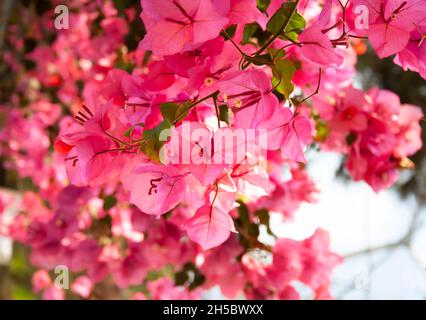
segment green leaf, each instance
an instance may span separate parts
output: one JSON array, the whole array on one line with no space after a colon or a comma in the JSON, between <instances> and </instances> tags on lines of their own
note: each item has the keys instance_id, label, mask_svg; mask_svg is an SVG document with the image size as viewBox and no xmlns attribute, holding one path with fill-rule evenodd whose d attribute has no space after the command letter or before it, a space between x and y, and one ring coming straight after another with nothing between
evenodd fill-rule
<instances>
[{"instance_id":1,"label":"green leaf","mask_svg":"<svg viewBox=\"0 0 426 320\"><path fill-rule=\"evenodd\" d=\"M285 51L281 49L276 49L270 48L269 51L271 56L274 63L277 61L281 60L285 55Z\"/></svg>"},{"instance_id":2,"label":"green leaf","mask_svg":"<svg viewBox=\"0 0 426 320\"><path fill-rule=\"evenodd\" d=\"M329 134L329 129L327 125L324 121L320 120L319 119L316 123L316 133L315 140L323 142L326 140Z\"/></svg>"},{"instance_id":3,"label":"green leaf","mask_svg":"<svg viewBox=\"0 0 426 320\"><path fill-rule=\"evenodd\" d=\"M283 3L281 7L277 10L269 20L267 24L267 30L274 34L280 33L284 31L282 29L285 22L286 21L287 21L294 9L296 4L293 2L285 2L287 3Z\"/></svg>"},{"instance_id":4,"label":"green leaf","mask_svg":"<svg viewBox=\"0 0 426 320\"><path fill-rule=\"evenodd\" d=\"M172 266L168 264L162 268L158 270L159 269L154 270L150 270L147 275L145 279L147 280L145 281L154 281L160 278L167 276L172 276L173 274L173 268Z\"/></svg>"},{"instance_id":5,"label":"green leaf","mask_svg":"<svg viewBox=\"0 0 426 320\"><path fill-rule=\"evenodd\" d=\"M144 140L149 140L158 141L160 137L162 131L167 129L171 128L172 124L171 123L168 119L164 119L161 123L152 129L144 130L143 135Z\"/></svg>"},{"instance_id":6,"label":"green leaf","mask_svg":"<svg viewBox=\"0 0 426 320\"><path fill-rule=\"evenodd\" d=\"M160 106L160 110L162 115L164 119L166 119L173 123L174 120L176 115L177 109L179 108L179 104L171 102L166 102L168 103L162 103Z\"/></svg>"},{"instance_id":7,"label":"green leaf","mask_svg":"<svg viewBox=\"0 0 426 320\"><path fill-rule=\"evenodd\" d=\"M185 285L185 284L189 279L189 277L186 271L184 270L181 271L176 273L175 276L175 283L177 286L181 286Z\"/></svg>"},{"instance_id":8,"label":"green leaf","mask_svg":"<svg viewBox=\"0 0 426 320\"><path fill-rule=\"evenodd\" d=\"M121 69L126 71L130 73L134 69L133 64L123 57L123 54L121 50L117 50L117 58L115 66L117 69Z\"/></svg>"},{"instance_id":9,"label":"green leaf","mask_svg":"<svg viewBox=\"0 0 426 320\"><path fill-rule=\"evenodd\" d=\"M15 300L36 300L38 296L34 294L29 286L28 287L22 284L16 283L14 283L12 287L12 299Z\"/></svg>"},{"instance_id":10,"label":"green leaf","mask_svg":"<svg viewBox=\"0 0 426 320\"><path fill-rule=\"evenodd\" d=\"M123 135L128 138L130 138L131 135L134 129L133 127L130 127Z\"/></svg>"},{"instance_id":11,"label":"green leaf","mask_svg":"<svg viewBox=\"0 0 426 320\"><path fill-rule=\"evenodd\" d=\"M205 281L205 277L200 271L193 263L190 262L185 264L182 270L176 273L175 274L174 279L175 277L175 284L178 286L183 286L187 284L190 282L188 287L190 291L191 290L192 290L203 284Z\"/></svg>"},{"instance_id":12,"label":"green leaf","mask_svg":"<svg viewBox=\"0 0 426 320\"><path fill-rule=\"evenodd\" d=\"M134 6L134 1L132 0L113 0L114 5L116 8L116 9L121 11L130 8L133 4Z\"/></svg>"},{"instance_id":13,"label":"green leaf","mask_svg":"<svg viewBox=\"0 0 426 320\"><path fill-rule=\"evenodd\" d=\"M305 27L306 22L303 17L298 12L294 12L296 4L295 2L286 2L280 7L270 19L267 24L267 30L274 34L279 34L288 38L295 41L297 40L297 36ZM288 22L284 31L283 29L284 25L287 20ZM288 21L288 20L291 15L291 19Z\"/></svg>"},{"instance_id":14,"label":"green leaf","mask_svg":"<svg viewBox=\"0 0 426 320\"><path fill-rule=\"evenodd\" d=\"M180 104L175 103L171 102L166 102L168 103L163 103L160 107L161 113L164 119L167 119L170 123L174 123L179 121L186 117L188 115L191 105L189 102L187 102Z\"/></svg>"},{"instance_id":15,"label":"green leaf","mask_svg":"<svg viewBox=\"0 0 426 320\"><path fill-rule=\"evenodd\" d=\"M257 0L257 7L260 11L265 12L269 5L271 1L272 0Z\"/></svg>"},{"instance_id":16,"label":"green leaf","mask_svg":"<svg viewBox=\"0 0 426 320\"><path fill-rule=\"evenodd\" d=\"M230 122L229 115L229 109L227 105L220 105L219 108L219 118L220 120L226 122L229 126L229 120Z\"/></svg>"},{"instance_id":17,"label":"green leaf","mask_svg":"<svg viewBox=\"0 0 426 320\"><path fill-rule=\"evenodd\" d=\"M228 35L232 38L235 34L237 28L237 24L236 26L235 24L230 26L225 30L226 34L222 32L221 34L225 39L226 41L228 38L227 34Z\"/></svg>"},{"instance_id":18,"label":"green leaf","mask_svg":"<svg viewBox=\"0 0 426 320\"><path fill-rule=\"evenodd\" d=\"M287 99L289 99L290 94L293 92L294 88L292 81L293 76L296 69L294 65L290 60L286 59L282 59L274 63L273 73L272 85L277 88L275 89L280 93Z\"/></svg>"},{"instance_id":19,"label":"green leaf","mask_svg":"<svg viewBox=\"0 0 426 320\"><path fill-rule=\"evenodd\" d=\"M248 44L250 39L256 31L258 27L258 24L256 23L252 23L250 24L246 24L244 27L242 42L243 45Z\"/></svg>"},{"instance_id":20,"label":"green leaf","mask_svg":"<svg viewBox=\"0 0 426 320\"><path fill-rule=\"evenodd\" d=\"M154 128L148 130L144 130L143 134L144 142L141 144L140 149L147 157L156 162L160 162L159 153L161 148L164 144L168 135L163 132L163 131L171 128L172 126L171 122L167 119L164 119L161 123ZM159 139L161 135L161 140Z\"/></svg>"},{"instance_id":21,"label":"green leaf","mask_svg":"<svg viewBox=\"0 0 426 320\"><path fill-rule=\"evenodd\" d=\"M106 197L105 196L104 201L103 208L104 210L108 210L112 208L117 204L117 199L112 195L110 195Z\"/></svg>"},{"instance_id":22,"label":"green leaf","mask_svg":"<svg viewBox=\"0 0 426 320\"><path fill-rule=\"evenodd\" d=\"M194 274L194 278L190 285L189 286L189 290L193 290L204 283L205 281L205 277L202 273L198 272Z\"/></svg>"},{"instance_id":23,"label":"green leaf","mask_svg":"<svg viewBox=\"0 0 426 320\"><path fill-rule=\"evenodd\" d=\"M303 16L296 12L295 12L289 24L285 30L285 37L286 35L288 39L289 38L294 41L297 41L298 37L299 34L304 30L306 23L305 18L304 20Z\"/></svg>"}]
</instances>

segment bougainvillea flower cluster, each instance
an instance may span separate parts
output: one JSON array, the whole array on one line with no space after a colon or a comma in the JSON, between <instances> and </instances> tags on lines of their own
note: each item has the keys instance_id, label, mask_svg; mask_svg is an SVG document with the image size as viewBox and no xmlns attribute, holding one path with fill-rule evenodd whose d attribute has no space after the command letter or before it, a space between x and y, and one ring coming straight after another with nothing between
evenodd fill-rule
<instances>
[{"instance_id":1,"label":"bougainvillea flower cluster","mask_svg":"<svg viewBox=\"0 0 426 320\"><path fill-rule=\"evenodd\" d=\"M278 237L270 224L270 216L278 216L282 223L289 222L302 202L316 203L317 187L306 171L309 160L305 150L332 151L344 155L345 170L354 181L363 181L376 191L389 188L397 181L400 170L411 167L410 157L422 147L420 121L423 117L420 107L401 103L397 94L377 88L362 91L353 84L357 57L367 40L380 58L394 56L395 63L426 78L426 13L424 0L326 0L322 1L242 0L141 0L140 6L128 1L69 1L69 30L56 30L53 24L57 2L51 0L47 9L38 11L20 5L18 15L34 23L30 27L16 23L9 26L4 59L14 76L14 89L1 106L0 152L7 170L14 172L26 185L16 214L0 213L0 232L31 248L30 263L39 269L33 276L34 291L49 299L62 299L72 294L83 298L198 299L211 287L219 286L223 295L230 298L245 297L251 299L297 299L300 295L295 284L304 283L318 300L331 298L329 287L333 269L342 259L331 251L327 231L319 229L309 238L299 241ZM53 271L58 265L66 266L72 273L70 292L54 286ZM2 210L10 206L11 202L5 195L0 198ZM260 241L262 233L270 234L271 242ZM112 297L104 295L105 288L114 288Z\"/></svg>"}]
</instances>

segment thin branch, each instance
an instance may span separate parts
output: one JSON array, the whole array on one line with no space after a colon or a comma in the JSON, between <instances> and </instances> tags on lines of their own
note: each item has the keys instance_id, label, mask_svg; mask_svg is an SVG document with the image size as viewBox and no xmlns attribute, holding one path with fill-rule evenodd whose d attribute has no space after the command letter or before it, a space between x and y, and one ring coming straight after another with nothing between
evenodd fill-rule
<instances>
[{"instance_id":1,"label":"thin branch","mask_svg":"<svg viewBox=\"0 0 426 320\"><path fill-rule=\"evenodd\" d=\"M315 95L319 93L320 86L321 82L322 72L322 68L319 68L319 73L317 85L315 91L298 103L299 104L301 104Z\"/></svg>"},{"instance_id":2,"label":"thin branch","mask_svg":"<svg viewBox=\"0 0 426 320\"><path fill-rule=\"evenodd\" d=\"M280 36L282 30L286 31L285 30L289 24L295 12L296 12L299 1L300 0L295 1L295 5L286 21L283 24L279 30L279 32L277 33L262 46L255 54L255 56L260 54L276 39Z\"/></svg>"},{"instance_id":3,"label":"thin branch","mask_svg":"<svg viewBox=\"0 0 426 320\"><path fill-rule=\"evenodd\" d=\"M220 112L217 102L217 96L213 96L214 105L217 119L218 124L218 128L221 128L220 119Z\"/></svg>"},{"instance_id":4,"label":"thin branch","mask_svg":"<svg viewBox=\"0 0 426 320\"><path fill-rule=\"evenodd\" d=\"M391 243L385 244L380 246L372 247L367 248L362 250L356 251L342 256L346 259L356 257L362 255L367 254L378 251L386 249L392 249L397 247L403 245L403 241L401 240L393 243Z\"/></svg>"}]
</instances>

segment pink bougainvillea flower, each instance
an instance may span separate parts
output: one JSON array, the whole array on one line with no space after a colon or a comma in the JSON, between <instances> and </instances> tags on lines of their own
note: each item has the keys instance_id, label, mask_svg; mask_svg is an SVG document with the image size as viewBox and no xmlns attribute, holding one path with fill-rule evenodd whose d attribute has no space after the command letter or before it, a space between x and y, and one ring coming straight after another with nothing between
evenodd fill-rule
<instances>
[{"instance_id":1,"label":"pink bougainvillea flower","mask_svg":"<svg viewBox=\"0 0 426 320\"><path fill-rule=\"evenodd\" d=\"M149 281L148 288L151 294L153 300L187 300L191 299L196 300L200 299L200 295L201 293L199 289L197 289L190 291L186 287L182 286L176 286L174 280L166 277L164 277L153 281Z\"/></svg>"},{"instance_id":2,"label":"pink bougainvillea flower","mask_svg":"<svg viewBox=\"0 0 426 320\"><path fill-rule=\"evenodd\" d=\"M426 1L422 0L375 0L373 1L357 0L354 5L363 5L368 8L369 18L369 24L367 33L370 42L380 58L384 58L391 55L402 51L409 41L411 31L415 30L417 27L426 22L426 13L424 9Z\"/></svg>"},{"instance_id":3,"label":"pink bougainvillea flower","mask_svg":"<svg viewBox=\"0 0 426 320\"><path fill-rule=\"evenodd\" d=\"M403 104L400 109L398 122L400 129L399 133L397 136L397 144L392 153L399 159L404 159L404 157L410 156L414 154L421 149L422 145L421 132L421 127L419 123L420 120L423 119L423 114L421 110L417 107L412 105Z\"/></svg>"},{"instance_id":4,"label":"pink bougainvillea flower","mask_svg":"<svg viewBox=\"0 0 426 320\"><path fill-rule=\"evenodd\" d=\"M272 252L272 262L267 262L270 258L261 260L256 258L249 253L244 254L242 258L242 264L247 278L252 287L245 291L246 296L252 299L267 299L298 298L298 292L290 285L294 281L300 281L308 286L314 291L316 299L328 297L331 296L323 291L329 287L331 271L341 261L340 257L330 252L328 235L325 231L318 229L313 236L305 240L301 241L282 238L277 240Z\"/></svg>"},{"instance_id":5,"label":"pink bougainvillea flower","mask_svg":"<svg viewBox=\"0 0 426 320\"><path fill-rule=\"evenodd\" d=\"M271 117L270 117L264 121L260 122L257 128L266 130L267 138L267 150L276 150L281 148L285 134L287 130L286 129L289 125L290 122L293 117L293 113L289 107L280 107L275 109Z\"/></svg>"},{"instance_id":6,"label":"pink bougainvillea flower","mask_svg":"<svg viewBox=\"0 0 426 320\"><path fill-rule=\"evenodd\" d=\"M297 168L291 168L291 179L284 181L280 181L272 177L271 180L275 185L273 192L269 195L261 198L258 204L258 208L266 208L272 211L279 212L286 218L292 218L294 214L301 204L303 202L314 203L317 201L315 196L319 191L304 169Z\"/></svg>"},{"instance_id":7,"label":"pink bougainvillea flower","mask_svg":"<svg viewBox=\"0 0 426 320\"><path fill-rule=\"evenodd\" d=\"M248 70L244 72L238 72L231 74L225 79L218 84L223 99L230 107L234 113L235 127L245 129L250 128L255 129L260 122L269 118L278 104L278 99L272 93L272 87L271 82L266 73L260 70Z\"/></svg>"},{"instance_id":8,"label":"pink bougainvillea flower","mask_svg":"<svg viewBox=\"0 0 426 320\"><path fill-rule=\"evenodd\" d=\"M328 287L328 283L331 281L330 276L331 271L334 267L342 262L342 258L330 251L330 240L328 232L318 228L313 235L303 241L304 250L300 250L303 257L304 269L301 276L301 280L315 290L321 289L325 286ZM285 251L285 246L281 248Z\"/></svg>"},{"instance_id":9,"label":"pink bougainvillea flower","mask_svg":"<svg viewBox=\"0 0 426 320\"><path fill-rule=\"evenodd\" d=\"M394 59L394 62L399 65L405 70L411 70L419 73L422 78L426 80L426 42L424 36L426 33L426 25L417 27L417 28L411 32L410 40L404 49L397 54Z\"/></svg>"},{"instance_id":10,"label":"pink bougainvillea flower","mask_svg":"<svg viewBox=\"0 0 426 320\"><path fill-rule=\"evenodd\" d=\"M67 173L72 183L79 186L84 186L92 184L98 184L110 179L114 179L120 173L121 167L124 163L125 159L125 155L119 155L120 149L117 149L110 139L100 136L90 135L83 139L79 140L67 155L66 159L66 167Z\"/></svg>"},{"instance_id":11,"label":"pink bougainvillea flower","mask_svg":"<svg viewBox=\"0 0 426 320\"><path fill-rule=\"evenodd\" d=\"M114 236L119 237L121 236L135 243L143 242L144 236L142 231L136 229L134 223L135 218L134 210L114 208L110 210L110 214L112 218L112 222L111 231Z\"/></svg>"},{"instance_id":12,"label":"pink bougainvillea flower","mask_svg":"<svg viewBox=\"0 0 426 320\"><path fill-rule=\"evenodd\" d=\"M364 179L372 188L376 192L386 189L390 188L397 180L399 175L397 169L397 163L389 160L387 157L382 159L375 159L375 162L370 161L364 177Z\"/></svg>"},{"instance_id":13,"label":"pink bougainvillea flower","mask_svg":"<svg viewBox=\"0 0 426 320\"><path fill-rule=\"evenodd\" d=\"M200 47L191 51L187 51L164 57L166 63L169 68L173 70L178 76L187 78L189 77L188 72L191 68L205 64L206 59L218 56L222 53L225 42L223 37L217 37L213 39L208 41L207 41Z\"/></svg>"},{"instance_id":14,"label":"pink bougainvillea flower","mask_svg":"<svg viewBox=\"0 0 426 320\"><path fill-rule=\"evenodd\" d=\"M244 24L253 22L260 18L262 14L258 9L256 0L214 0L213 2L216 8L220 14L226 15L229 19L229 24Z\"/></svg>"},{"instance_id":15,"label":"pink bougainvillea flower","mask_svg":"<svg viewBox=\"0 0 426 320\"><path fill-rule=\"evenodd\" d=\"M343 260L339 256L329 251L329 237L327 232L318 228L311 237L302 241L296 241L288 239L279 239L274 248L273 255L274 263L266 268L268 277L270 281L276 285L279 290L284 290L292 279L297 279L312 288L314 292L328 286L329 282L331 281L330 276L331 270ZM286 273L280 272L283 268L288 271Z\"/></svg>"},{"instance_id":16,"label":"pink bougainvillea flower","mask_svg":"<svg viewBox=\"0 0 426 320\"><path fill-rule=\"evenodd\" d=\"M294 115L288 107L282 107L276 109L269 119L260 123L258 129L267 129L267 139L268 149L273 150L281 148L283 158L305 163L307 160L304 154L304 149L312 140L312 127L308 119L302 115Z\"/></svg>"},{"instance_id":17,"label":"pink bougainvillea flower","mask_svg":"<svg viewBox=\"0 0 426 320\"><path fill-rule=\"evenodd\" d=\"M323 8L320 14L313 24L305 29L300 35L298 41L301 43L300 52L303 57L310 62L320 67L337 66L341 65L344 60L342 56L336 52L330 39L324 31L331 21L331 15L333 0L326 0Z\"/></svg>"},{"instance_id":18,"label":"pink bougainvillea flower","mask_svg":"<svg viewBox=\"0 0 426 320\"><path fill-rule=\"evenodd\" d=\"M52 284L44 291L42 296L43 300L63 300L65 299L65 295L64 290L56 287L56 285Z\"/></svg>"},{"instance_id":19,"label":"pink bougainvillea flower","mask_svg":"<svg viewBox=\"0 0 426 320\"><path fill-rule=\"evenodd\" d=\"M147 274L147 267L148 259L143 254L142 247L129 243L126 254L122 255L118 246L113 244L109 245L103 247L102 254L99 258L101 261L105 262L107 267L112 275L114 281L120 289L132 285L136 285L141 283Z\"/></svg>"},{"instance_id":20,"label":"pink bougainvillea flower","mask_svg":"<svg viewBox=\"0 0 426 320\"><path fill-rule=\"evenodd\" d=\"M0 190L0 233L29 247L29 260L37 271L32 280L34 291L47 299L77 298L96 299L132 296L130 286L145 287L133 298L154 299L197 299L204 291L217 286L226 297L254 299L298 299L308 286L315 299L330 299L330 273L341 258L330 252L328 235L320 229L307 240L297 241L273 236L273 216L288 221L303 202L315 202L316 187L306 171L304 150L311 142L315 130L315 147L341 153L345 168L353 180L365 181L375 192L390 187L397 181L399 169L413 167L410 157L422 147L421 108L402 103L396 94L375 88L365 92L351 87L356 71L357 55L365 53L364 39L355 39L369 35L374 49L382 56L396 54L394 62L426 78L425 0L299 0L291 21L291 39L268 33L268 21L280 8L287 12L295 2L280 0L142 0L142 19L140 6L117 5L121 1L74 1L70 19L73 32L59 32L51 38L52 19L42 19L30 8L17 5L15 14L34 24L31 34L26 34L27 27L16 20L8 29L4 51L13 90L2 96L0 108L0 156L5 170L16 172L16 182L31 182L37 191L24 191L21 199L7 199ZM49 275L57 265L66 265L74 275L69 293L56 287ZM369 10L369 28L358 30L359 16L355 8L364 3ZM277 93L291 82L296 87L290 97ZM267 230L275 240L270 242L257 234ZM276 83L277 68L283 72L280 83ZM60 132L54 143L52 136L59 124ZM169 162L152 162L163 155ZM153 271L160 271L160 277L152 280ZM93 290L95 285L114 290ZM299 97L310 97L305 105ZM222 30L230 31L231 40ZM139 36L144 36L138 47Z\"/></svg>"},{"instance_id":21,"label":"pink bougainvillea flower","mask_svg":"<svg viewBox=\"0 0 426 320\"><path fill-rule=\"evenodd\" d=\"M237 237L230 237L222 246L213 250L210 250L204 254L205 258L203 263L201 269L206 278L205 287L211 287L219 284L222 294L231 299L238 297L236 296L243 291L246 278L240 263L234 258L244 252L238 242Z\"/></svg>"},{"instance_id":22,"label":"pink bougainvillea flower","mask_svg":"<svg viewBox=\"0 0 426 320\"><path fill-rule=\"evenodd\" d=\"M227 240L231 232L234 228L232 219L228 214L213 206L209 205L205 205L197 210L194 216L186 222L186 227L187 233L190 239L198 243L205 251L221 244Z\"/></svg>"},{"instance_id":23,"label":"pink bougainvillea flower","mask_svg":"<svg viewBox=\"0 0 426 320\"><path fill-rule=\"evenodd\" d=\"M333 66L338 66L342 64L344 60L342 56L337 53L336 52L328 36L322 33L321 29L314 25L305 29L299 37L299 42L303 44L300 49L300 52L303 57L310 62L322 67Z\"/></svg>"},{"instance_id":24,"label":"pink bougainvillea flower","mask_svg":"<svg viewBox=\"0 0 426 320\"><path fill-rule=\"evenodd\" d=\"M178 205L181 201L184 195L185 190L184 175L177 169L172 166L166 166L151 164L143 164L135 167L133 171L134 175L133 181L131 185L131 192L130 201L145 213L158 216L165 213Z\"/></svg>"},{"instance_id":25,"label":"pink bougainvillea flower","mask_svg":"<svg viewBox=\"0 0 426 320\"><path fill-rule=\"evenodd\" d=\"M142 77L135 75L131 75L125 71L120 69L114 69L110 70L106 78L102 83L101 88L103 97L108 101L112 101L115 105L120 106L125 105L127 101L133 97L137 97L142 100L147 101L152 100L152 94L143 88L143 81Z\"/></svg>"},{"instance_id":26,"label":"pink bougainvillea flower","mask_svg":"<svg viewBox=\"0 0 426 320\"><path fill-rule=\"evenodd\" d=\"M250 199L250 202L255 202L261 197L270 194L274 188L274 186L269 179L269 177L264 167L262 167L261 163L256 163L249 157L246 158L248 160L234 166L229 176L232 181L229 181L236 185L237 190L241 192ZM222 189L225 182L227 181L225 179L221 181ZM253 161L255 163L248 163Z\"/></svg>"},{"instance_id":27,"label":"pink bougainvillea flower","mask_svg":"<svg viewBox=\"0 0 426 320\"><path fill-rule=\"evenodd\" d=\"M41 269L39 270L33 274L32 279L33 291L35 292L39 292L44 289L48 287L51 283L52 281L49 274L47 270Z\"/></svg>"},{"instance_id":28,"label":"pink bougainvillea flower","mask_svg":"<svg viewBox=\"0 0 426 320\"><path fill-rule=\"evenodd\" d=\"M76 144L74 153L68 154L72 157L75 152L76 161L73 160L67 161L67 169L72 181L77 185L79 180L83 185L88 184L102 173L107 165L112 159L112 155L108 152L104 152L105 150L109 150L111 146L110 140L96 136L89 136L87 139L81 140Z\"/></svg>"},{"instance_id":29,"label":"pink bougainvillea flower","mask_svg":"<svg viewBox=\"0 0 426 320\"><path fill-rule=\"evenodd\" d=\"M218 36L223 27L227 24L228 18L218 13L211 0L169 0L163 1L145 0L141 0L141 5L143 9L141 16L147 30L147 34L141 43L143 48L151 50L157 55L169 55L193 49Z\"/></svg>"},{"instance_id":30,"label":"pink bougainvillea flower","mask_svg":"<svg viewBox=\"0 0 426 320\"><path fill-rule=\"evenodd\" d=\"M143 89L150 91L158 91L163 90L169 87L174 83L175 79L175 75L172 71L163 60L160 62L154 62L149 66L150 70L148 74L143 77L144 81L141 85Z\"/></svg>"},{"instance_id":31,"label":"pink bougainvillea flower","mask_svg":"<svg viewBox=\"0 0 426 320\"><path fill-rule=\"evenodd\" d=\"M215 144L212 130L205 125L198 122L185 122L172 130L170 142L164 148L164 152L169 154L164 161L177 165L183 170L188 171L200 181L202 185L209 185L213 183L218 176L223 170L226 165L222 162L215 162L214 153L219 151L214 149Z\"/></svg>"},{"instance_id":32,"label":"pink bougainvillea flower","mask_svg":"<svg viewBox=\"0 0 426 320\"><path fill-rule=\"evenodd\" d=\"M215 84L222 79L226 78L227 75L237 71L239 67L231 62L239 60L241 55L232 43L226 41L221 47L221 52L204 60L202 64L196 65L189 69L187 73L189 78L188 89L190 93L202 87L206 88L208 92L208 88L215 88Z\"/></svg>"},{"instance_id":33,"label":"pink bougainvillea flower","mask_svg":"<svg viewBox=\"0 0 426 320\"><path fill-rule=\"evenodd\" d=\"M71 286L71 289L73 293L77 294L83 298L85 299L89 298L90 295L93 288L93 282L86 276L81 276L74 280L74 281Z\"/></svg>"}]
</instances>

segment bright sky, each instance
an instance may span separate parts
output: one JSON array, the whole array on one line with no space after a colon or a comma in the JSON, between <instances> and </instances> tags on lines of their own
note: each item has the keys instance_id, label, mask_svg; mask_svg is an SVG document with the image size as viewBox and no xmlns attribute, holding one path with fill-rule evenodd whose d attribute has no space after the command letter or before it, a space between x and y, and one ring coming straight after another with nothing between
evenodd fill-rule
<instances>
[{"instance_id":1,"label":"bright sky","mask_svg":"<svg viewBox=\"0 0 426 320\"><path fill-rule=\"evenodd\" d=\"M377 194L365 183L348 183L335 177L335 173L339 165L339 157L331 153L311 156L309 164L309 171L320 190L319 203L315 204L304 204L296 214L294 222L283 225L278 223L271 223L277 227L273 230L280 236L302 239L311 235L318 226L330 232L332 250L340 254L344 255L396 242L405 236L410 228L412 217L417 208L414 196L402 201L394 191L387 191ZM333 293L337 298L366 299L426 299L426 223L415 231L409 250L404 245L393 249L376 250L372 253L346 259L345 263L336 270L333 289ZM424 209L420 214L425 223Z\"/></svg>"}]
</instances>

